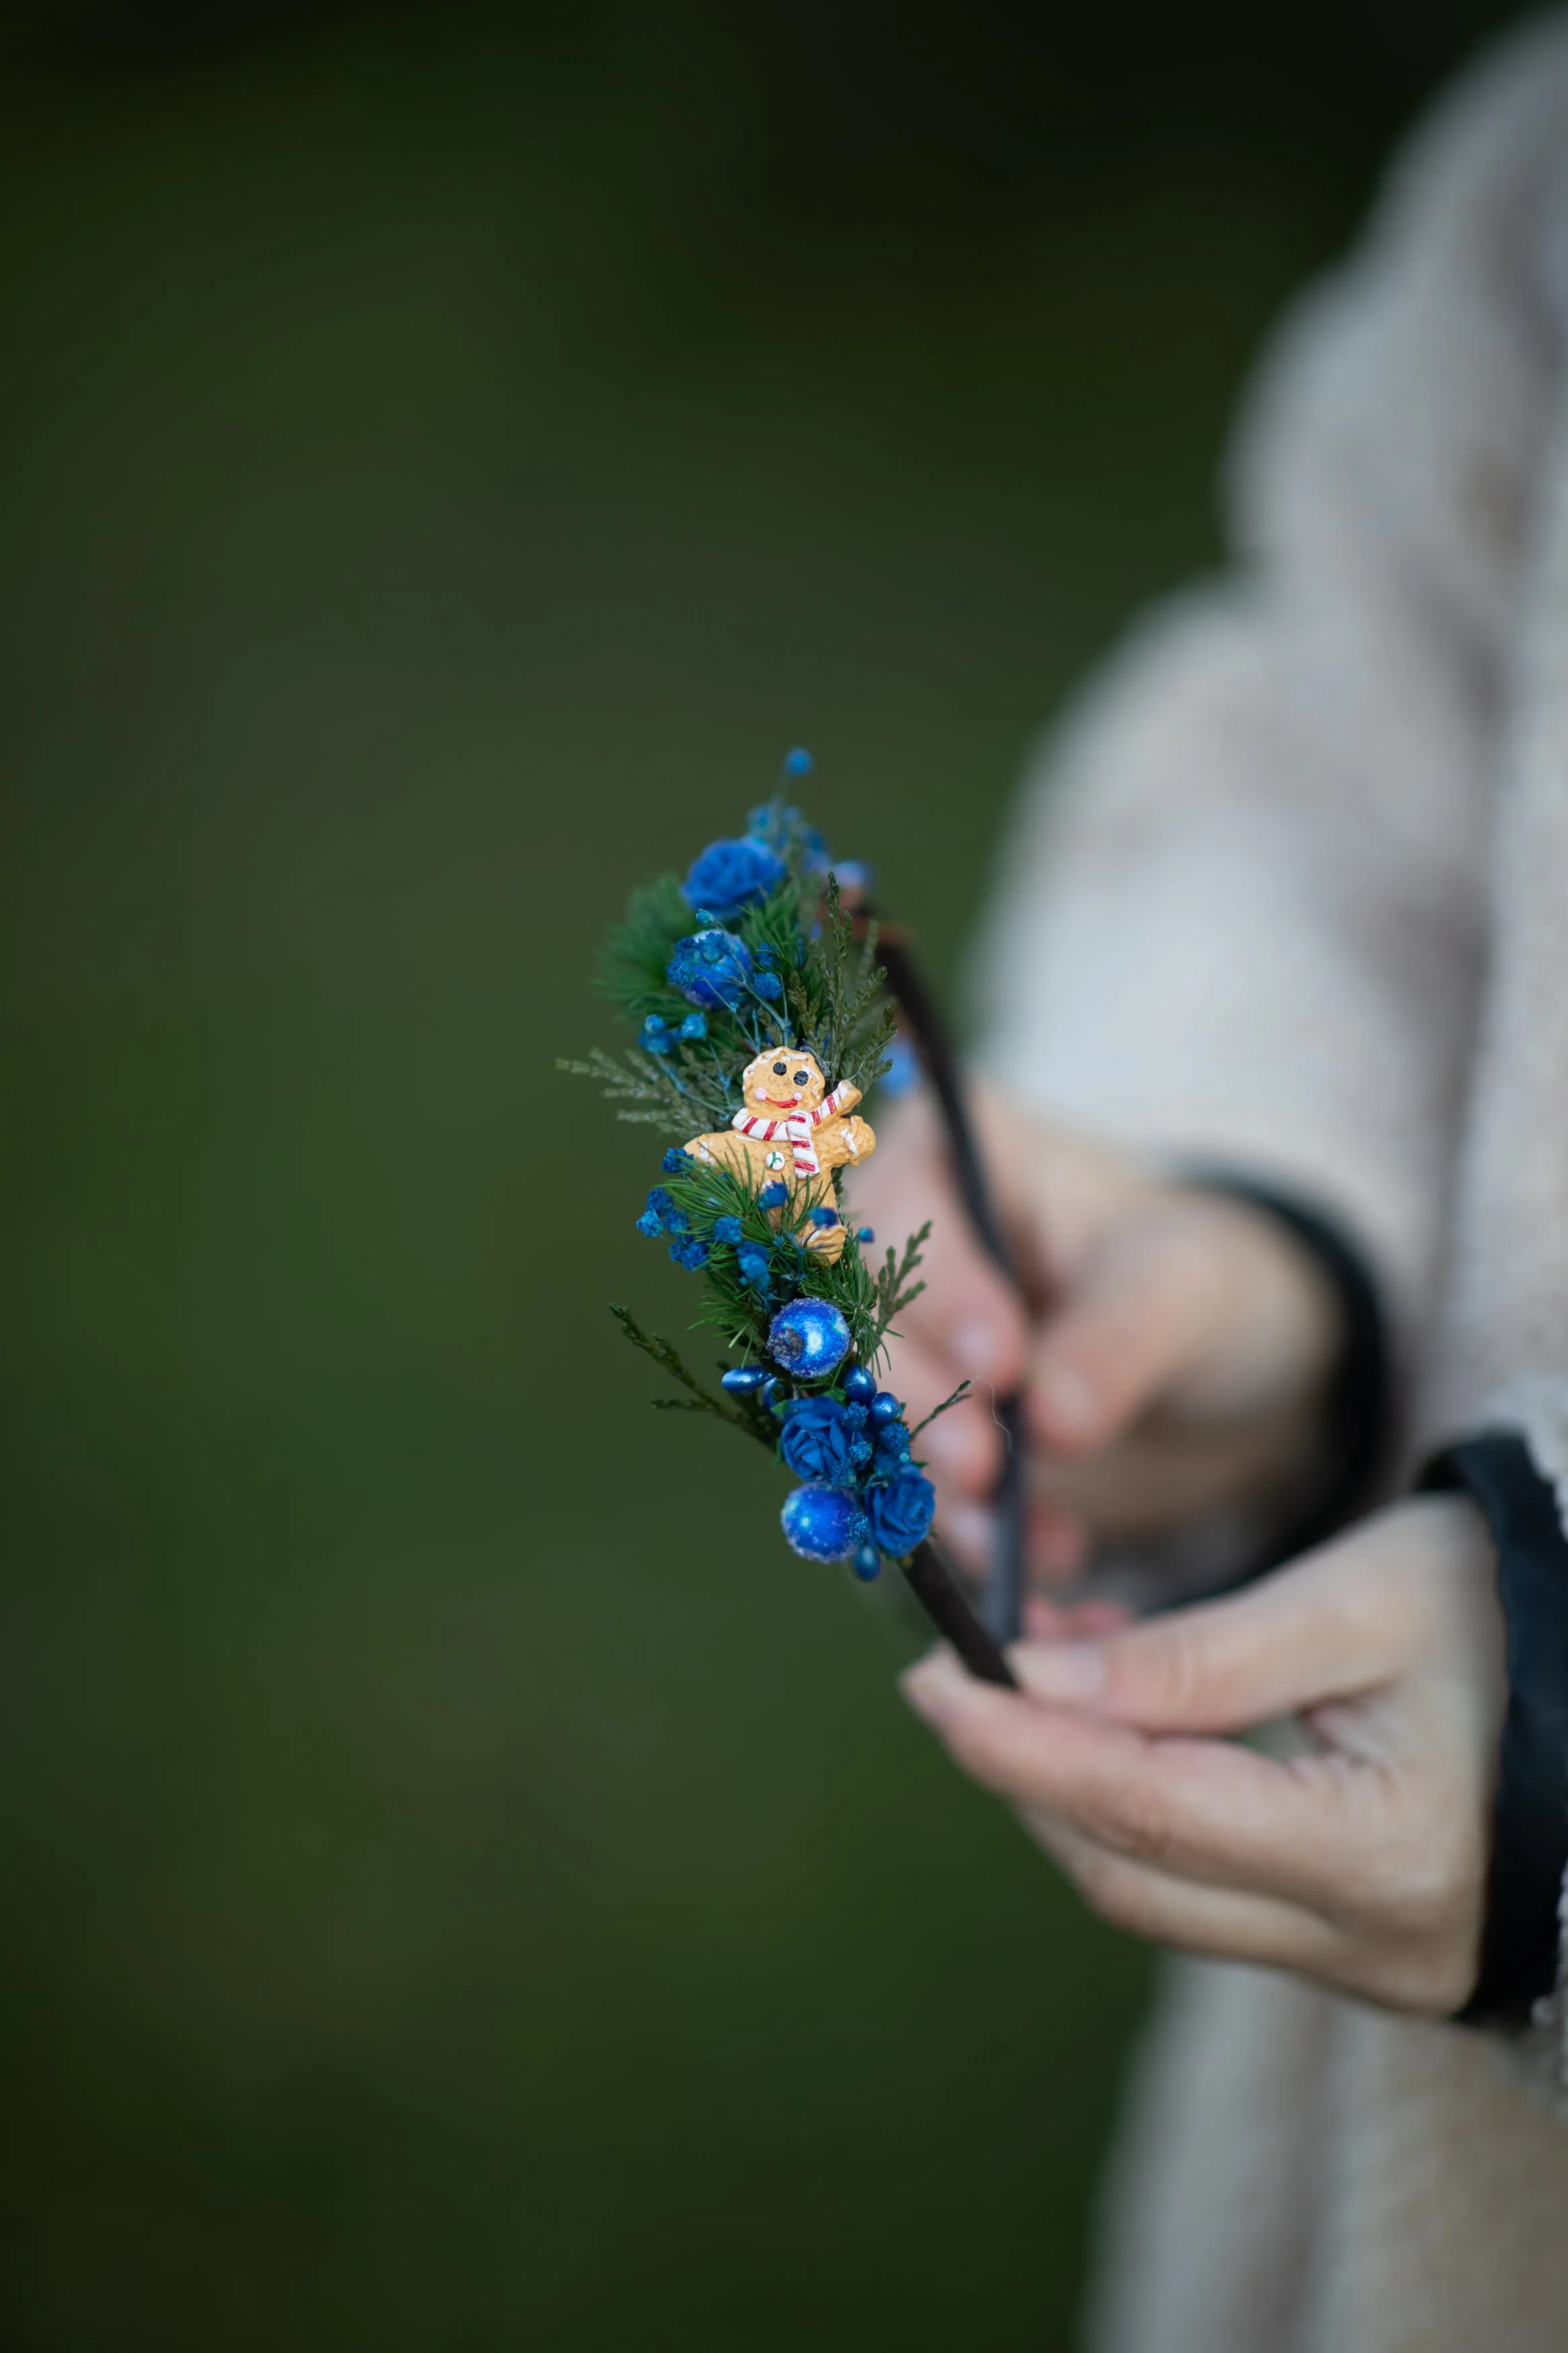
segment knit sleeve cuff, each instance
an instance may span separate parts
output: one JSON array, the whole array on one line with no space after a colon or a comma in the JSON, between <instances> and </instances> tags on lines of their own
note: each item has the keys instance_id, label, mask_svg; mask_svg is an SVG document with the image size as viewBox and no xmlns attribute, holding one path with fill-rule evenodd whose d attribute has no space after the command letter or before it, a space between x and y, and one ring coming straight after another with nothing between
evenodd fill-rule
<instances>
[{"instance_id":1,"label":"knit sleeve cuff","mask_svg":"<svg viewBox=\"0 0 1568 2353\"><path fill-rule=\"evenodd\" d=\"M1426 1490L1464 1492L1474 1501L1488 1524L1497 1552L1499 1594L1505 1620L1509 1695L1500 1746L1479 1978L1459 2021L1515 2031L1542 2023L1558 1988L1564 1883L1568 1872L1568 1545L1552 1485L1539 1471L1522 1437L1511 1430L1479 1433L1449 1445L1428 1464L1419 1483Z\"/></svg>"}]
</instances>

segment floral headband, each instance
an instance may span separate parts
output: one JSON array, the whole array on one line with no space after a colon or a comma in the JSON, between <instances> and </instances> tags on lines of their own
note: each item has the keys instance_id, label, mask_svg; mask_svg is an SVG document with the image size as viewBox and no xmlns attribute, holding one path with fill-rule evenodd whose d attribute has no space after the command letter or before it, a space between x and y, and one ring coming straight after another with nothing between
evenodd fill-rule
<instances>
[{"instance_id":1,"label":"floral headband","mask_svg":"<svg viewBox=\"0 0 1568 2353\"><path fill-rule=\"evenodd\" d=\"M839 1198L843 1174L872 1155L877 1138L857 1107L897 1058L900 1014L933 1085L952 1148L961 1198L984 1245L1006 1264L942 1026L901 936L874 918L864 869L830 860L823 837L781 796L751 812L743 837L710 843L680 880L670 874L637 890L605 943L599 986L637 1032L633 1046L557 1067L598 1080L621 1119L654 1126L672 1139L635 1225L701 1283L692 1328L710 1327L727 1351L716 1390L693 1375L670 1340L646 1331L624 1306L613 1309L625 1332L684 1392L653 1401L662 1409L709 1414L762 1444L796 1480L780 1512L784 1539L803 1557L846 1564L868 1581L890 1560L973 1673L1011 1683L1000 1642L1016 1633L1021 1547L1020 1429L1010 1400L999 1409L1011 1441L998 1511L999 1551L983 1624L931 1537L935 1495L914 1449L922 1430L968 1390L965 1383L916 1427L877 1376L896 1316L925 1286L914 1278L930 1224L873 1265L871 1229L846 1225ZM796 751L784 763L786 780L810 773L810 755Z\"/></svg>"}]
</instances>

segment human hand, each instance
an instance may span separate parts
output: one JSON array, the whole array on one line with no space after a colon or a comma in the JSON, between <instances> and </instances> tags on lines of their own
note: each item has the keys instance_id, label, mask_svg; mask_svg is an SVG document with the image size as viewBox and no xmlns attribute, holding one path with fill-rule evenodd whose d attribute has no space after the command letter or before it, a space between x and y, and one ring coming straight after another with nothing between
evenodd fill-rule
<instances>
[{"instance_id":1,"label":"human hand","mask_svg":"<svg viewBox=\"0 0 1568 2353\"><path fill-rule=\"evenodd\" d=\"M1092 1540L1162 1534L1216 1511L1283 1494L1308 1462L1340 1337L1339 1309L1330 1283L1310 1251L1264 1212L1233 1198L1153 1177L1123 1152L1040 1122L990 1088L975 1087L973 1116L1009 1241L1028 1289L1025 1303L975 1243L955 1193L945 1140L923 1091L886 1121L877 1162L852 1179L853 1215L892 1239L933 1219L923 1272L929 1288L900 1317L889 1378L918 1419L967 1377L977 1394L935 1421L923 1443L939 1495L939 1526L959 1558L978 1570L989 1557L990 1498L1002 1463L1002 1440L990 1398L1024 1387L1032 1449L1028 1550L1037 1574L1069 1577L1081 1567Z\"/></svg>"},{"instance_id":2,"label":"human hand","mask_svg":"<svg viewBox=\"0 0 1568 2353\"><path fill-rule=\"evenodd\" d=\"M1211 1956L1286 1968L1394 2009L1446 2016L1465 2001L1478 1972L1491 1792L1506 1694L1503 1631L1489 1537L1468 1501L1445 1495L1406 1501L1238 1597L1179 1611L1091 1642L1020 1645L1012 1655L1026 1688L1014 1694L969 1679L945 1651L926 1658L903 1679L906 1696L973 1778L1015 1803L1026 1825L1103 1917L1139 1935ZM1282 1762L1219 1736L1294 1713L1315 1741L1311 1751Z\"/></svg>"}]
</instances>

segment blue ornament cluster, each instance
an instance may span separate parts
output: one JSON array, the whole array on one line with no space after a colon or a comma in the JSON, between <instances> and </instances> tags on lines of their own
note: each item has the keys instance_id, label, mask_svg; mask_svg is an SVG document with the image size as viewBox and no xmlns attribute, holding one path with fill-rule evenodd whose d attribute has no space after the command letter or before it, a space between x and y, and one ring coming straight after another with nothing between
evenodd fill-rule
<instances>
[{"instance_id":1,"label":"blue ornament cluster","mask_svg":"<svg viewBox=\"0 0 1568 2353\"><path fill-rule=\"evenodd\" d=\"M934 1510L934 1490L912 1458L902 1403L891 1392L879 1390L870 1369L856 1364L846 1372L834 1392L788 1399L781 1405L781 1457L803 1482L786 1500L781 1517L785 1538L798 1554L818 1560L852 1560L857 1575L867 1581L877 1577L883 1556L902 1559L914 1551L929 1533Z\"/></svg>"},{"instance_id":2,"label":"blue ornament cluster","mask_svg":"<svg viewBox=\"0 0 1568 2353\"><path fill-rule=\"evenodd\" d=\"M693 1158L672 1145L635 1224L687 1271L707 1271L697 1322L720 1324L731 1348L756 1357L721 1371L722 1406L692 1380L668 1340L646 1334L620 1309L626 1334L679 1379L690 1398L775 1450L796 1482L781 1513L785 1539L804 1558L852 1563L857 1577L876 1578L884 1558L908 1559L931 1526L935 1493L911 1453L911 1437L900 1399L878 1387L870 1364L895 1312L920 1239L873 1273L858 1255L875 1238L866 1226L844 1234L833 1180L803 1193L774 1176L712 1166L700 1182ZM847 1058L847 1039L866 1038L859 1009L842 1015L847 933L826 881L835 875L841 892L866 887L869 870L833 862L824 838L781 794L748 814L745 833L709 842L677 885L664 884L630 910L616 952L637 983L617 990L651 1071L632 1092L663 1102L662 1116L693 1103L692 1128L721 1124L733 1103L738 1052L811 1031L826 1074L864 1075ZM810 775L811 755L796 749L783 763L786 779Z\"/></svg>"}]
</instances>

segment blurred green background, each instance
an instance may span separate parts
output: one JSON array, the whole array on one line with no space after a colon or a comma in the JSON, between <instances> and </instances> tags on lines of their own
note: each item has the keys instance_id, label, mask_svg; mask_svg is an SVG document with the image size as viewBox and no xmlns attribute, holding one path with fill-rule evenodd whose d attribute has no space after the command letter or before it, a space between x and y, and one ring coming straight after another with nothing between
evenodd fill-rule
<instances>
[{"instance_id":1,"label":"blurred green background","mask_svg":"<svg viewBox=\"0 0 1568 2353\"><path fill-rule=\"evenodd\" d=\"M1215 556L1212 482L1228 407L1269 314L1352 234L1388 140L1496 9L1403 5L1065 11L633 8L588 3L565 16L399 8L14 9L3 31L5 875L7 1558L4 1611L5 2344L87 2353L669 2348L690 2353L1065 2346L1145 1957L1087 1920L1001 1811L955 1778L894 1698L889 1634L839 1576L792 1561L776 1536L777 1483L721 1433L660 1420L605 1302L679 1326L686 1281L632 1233L649 1148L552 1064L605 1034L585 985L596 934L634 879L731 829L797 740L818 754L813 807L842 850L868 855L951 981L1025 744L1129 611Z\"/></svg>"}]
</instances>

